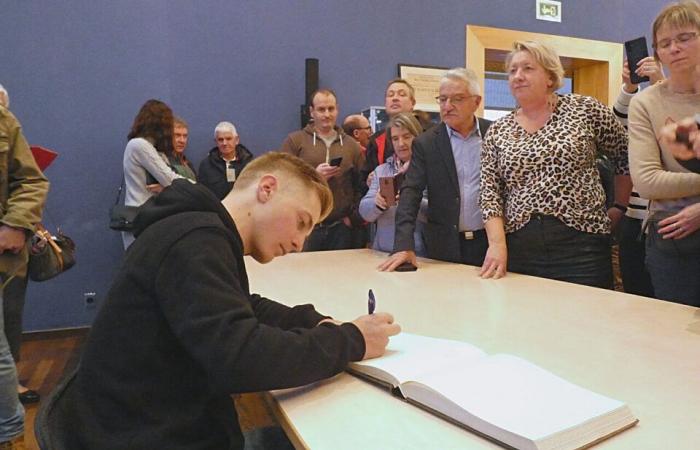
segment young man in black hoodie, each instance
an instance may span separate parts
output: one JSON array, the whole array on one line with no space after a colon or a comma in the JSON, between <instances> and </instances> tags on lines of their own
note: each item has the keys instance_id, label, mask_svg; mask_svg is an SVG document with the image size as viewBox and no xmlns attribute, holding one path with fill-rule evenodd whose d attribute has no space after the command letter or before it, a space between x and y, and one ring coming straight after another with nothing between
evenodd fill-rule
<instances>
[{"instance_id":1,"label":"young man in black hoodie","mask_svg":"<svg viewBox=\"0 0 700 450\"><path fill-rule=\"evenodd\" d=\"M221 203L205 188L181 179L147 203L137 220L137 235L95 321L77 373L70 382L59 387L64 392L51 407L64 423L80 424L72 429L68 449L241 449L244 442L230 394L301 386L342 372L348 362L381 355L390 337L401 330L388 313L371 314L342 325L305 304L291 308L250 293L243 255L249 255L263 264L289 252L301 251L307 234L332 210L332 196L324 179L310 166L293 156L270 152L252 162L239 177L232 192Z\"/></svg>"}]
</instances>

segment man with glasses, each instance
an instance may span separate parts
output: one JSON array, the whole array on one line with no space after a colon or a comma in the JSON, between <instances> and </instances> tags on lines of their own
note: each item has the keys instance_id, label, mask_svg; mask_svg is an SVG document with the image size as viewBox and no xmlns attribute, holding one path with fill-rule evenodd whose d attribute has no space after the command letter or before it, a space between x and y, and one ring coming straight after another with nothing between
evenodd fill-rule
<instances>
[{"instance_id":1,"label":"man with glasses","mask_svg":"<svg viewBox=\"0 0 700 450\"><path fill-rule=\"evenodd\" d=\"M488 243L478 203L480 176L481 143L490 123L486 120L474 116L481 102L480 87L476 74L469 68L454 68L445 73L440 82L439 95L436 99L440 106L441 124L419 135L413 142L413 154L409 168L402 186L396 216L396 225L394 253L379 266L379 270L392 271L407 261L416 266L416 256L414 250L414 232L416 220L424 190L428 192L428 221L423 232L429 258L480 266L483 262Z\"/></svg>"},{"instance_id":2,"label":"man with glasses","mask_svg":"<svg viewBox=\"0 0 700 450\"><path fill-rule=\"evenodd\" d=\"M343 129L346 134L354 138L360 146L363 153L365 155L369 140L372 133L372 129L368 120L366 117L360 114L354 114L346 117L343 123Z\"/></svg>"},{"instance_id":3,"label":"man with glasses","mask_svg":"<svg viewBox=\"0 0 700 450\"><path fill-rule=\"evenodd\" d=\"M412 112L416 102L414 89L407 80L397 78L388 82L385 92L385 110L390 120L396 115L403 112ZM367 179L377 166L384 163L388 157L394 154L394 151L389 130L380 130L371 136L367 146L365 166L362 171L362 178L363 182L368 184Z\"/></svg>"},{"instance_id":4,"label":"man with glasses","mask_svg":"<svg viewBox=\"0 0 700 450\"><path fill-rule=\"evenodd\" d=\"M209 153L200 163L197 177L197 181L209 188L219 199L223 199L232 189L237 177L253 158L252 153L240 143L240 138L234 125L230 122L220 122L215 128L215 137L216 147L212 148Z\"/></svg>"}]
</instances>

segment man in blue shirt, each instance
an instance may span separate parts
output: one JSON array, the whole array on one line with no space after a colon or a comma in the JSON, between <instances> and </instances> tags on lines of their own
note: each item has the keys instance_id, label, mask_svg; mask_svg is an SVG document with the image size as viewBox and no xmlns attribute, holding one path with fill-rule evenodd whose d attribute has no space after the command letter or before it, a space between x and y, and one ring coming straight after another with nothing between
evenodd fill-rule
<instances>
[{"instance_id":1,"label":"man in blue shirt","mask_svg":"<svg viewBox=\"0 0 700 450\"><path fill-rule=\"evenodd\" d=\"M424 236L429 258L480 266L483 262L488 244L478 203L480 175L481 141L490 125L489 121L474 116L481 102L479 83L475 73L468 68L455 68L446 72L440 82L439 95L436 99L439 104L442 122L437 126L423 133L414 140L412 160L402 187L396 217L396 234L393 254L379 266L380 270L391 271L406 261L416 265L413 233L423 191L427 186L428 194L428 219Z\"/></svg>"}]
</instances>

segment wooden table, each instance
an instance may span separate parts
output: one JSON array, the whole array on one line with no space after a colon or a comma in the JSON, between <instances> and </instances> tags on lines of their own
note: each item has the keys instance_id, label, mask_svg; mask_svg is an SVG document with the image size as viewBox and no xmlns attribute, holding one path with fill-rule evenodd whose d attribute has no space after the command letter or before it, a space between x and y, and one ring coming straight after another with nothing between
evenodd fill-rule
<instances>
[{"instance_id":1,"label":"wooden table","mask_svg":"<svg viewBox=\"0 0 700 450\"><path fill-rule=\"evenodd\" d=\"M406 332L470 342L489 353L507 353L520 356L576 384L628 403L640 422L636 427L599 444L596 449L700 449L700 309L616 292L514 274L499 280L481 280L474 267L422 259L417 273L381 273L375 268L387 255L369 250L292 254L265 265L246 259L252 291L289 305L313 302L319 311L341 320L351 320L367 312L367 288L372 288L377 298L377 310L391 312ZM344 373L331 379L299 389L273 392L272 398L280 420L295 446L316 449L405 449L498 448L495 444L391 396L386 390Z\"/></svg>"}]
</instances>

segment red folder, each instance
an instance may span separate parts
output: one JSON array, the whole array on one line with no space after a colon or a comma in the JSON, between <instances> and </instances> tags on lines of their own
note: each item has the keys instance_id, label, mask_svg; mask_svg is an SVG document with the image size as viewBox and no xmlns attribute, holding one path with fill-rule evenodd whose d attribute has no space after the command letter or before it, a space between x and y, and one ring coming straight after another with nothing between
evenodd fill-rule
<instances>
[{"instance_id":1,"label":"red folder","mask_svg":"<svg viewBox=\"0 0 700 450\"><path fill-rule=\"evenodd\" d=\"M30 148L39 168L43 171L51 164L58 155L58 153L40 146L31 146Z\"/></svg>"}]
</instances>

